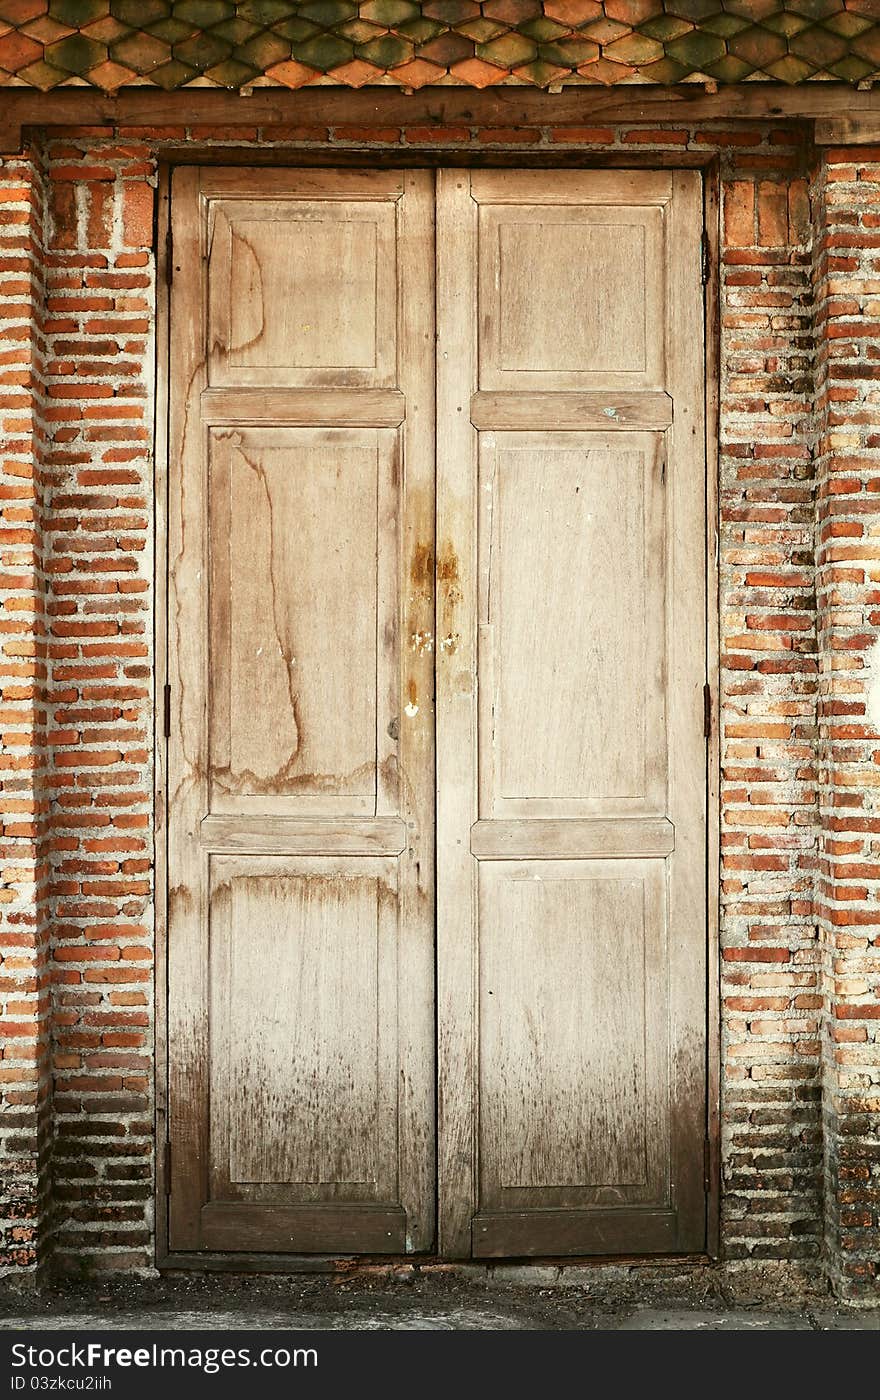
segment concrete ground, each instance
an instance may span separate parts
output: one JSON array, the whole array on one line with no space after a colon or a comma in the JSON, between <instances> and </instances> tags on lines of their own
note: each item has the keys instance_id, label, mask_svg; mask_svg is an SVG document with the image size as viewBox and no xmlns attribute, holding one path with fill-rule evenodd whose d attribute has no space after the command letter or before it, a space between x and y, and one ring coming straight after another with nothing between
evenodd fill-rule
<instances>
[{"instance_id":1,"label":"concrete ground","mask_svg":"<svg viewBox=\"0 0 880 1400\"><path fill-rule=\"evenodd\" d=\"M65 1282L31 1295L0 1287L0 1331L31 1331L48 1329L313 1331L318 1330L648 1330L742 1331L880 1330L880 1309L849 1308L835 1302L821 1283L790 1269L761 1268L744 1271L696 1266L618 1266L583 1267L509 1266L475 1270L450 1266L341 1268L331 1273L287 1276L181 1275L108 1282Z\"/></svg>"}]
</instances>

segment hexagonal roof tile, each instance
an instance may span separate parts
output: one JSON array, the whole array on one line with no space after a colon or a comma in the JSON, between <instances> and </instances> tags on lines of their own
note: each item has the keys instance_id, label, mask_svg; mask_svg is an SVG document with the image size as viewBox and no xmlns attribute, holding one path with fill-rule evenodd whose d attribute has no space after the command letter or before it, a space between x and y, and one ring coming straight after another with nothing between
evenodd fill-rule
<instances>
[{"instance_id":1,"label":"hexagonal roof tile","mask_svg":"<svg viewBox=\"0 0 880 1400\"><path fill-rule=\"evenodd\" d=\"M853 83L880 78L880 0L481 0L247 0L0 0L0 86L29 87L46 92L63 83L114 91L132 84L170 90L190 84L238 89L254 84L294 88L315 80L347 87L392 82L412 87L451 82L479 87L503 83L557 84L591 82L674 83L693 73L728 84L757 78L786 84L833 77Z\"/></svg>"}]
</instances>

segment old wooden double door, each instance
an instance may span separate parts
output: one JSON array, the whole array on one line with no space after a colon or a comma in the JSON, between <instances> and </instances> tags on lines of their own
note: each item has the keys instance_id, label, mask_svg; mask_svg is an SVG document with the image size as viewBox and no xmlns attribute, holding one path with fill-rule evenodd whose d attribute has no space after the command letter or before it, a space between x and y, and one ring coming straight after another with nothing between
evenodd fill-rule
<instances>
[{"instance_id":1,"label":"old wooden double door","mask_svg":"<svg viewBox=\"0 0 880 1400\"><path fill-rule=\"evenodd\" d=\"M269 1253L427 1252L480 1257L699 1251L705 1244L706 999L705 470L700 176L692 172L255 170L183 167L173 174L169 432L167 848L169 1231L170 1250Z\"/></svg>"}]
</instances>

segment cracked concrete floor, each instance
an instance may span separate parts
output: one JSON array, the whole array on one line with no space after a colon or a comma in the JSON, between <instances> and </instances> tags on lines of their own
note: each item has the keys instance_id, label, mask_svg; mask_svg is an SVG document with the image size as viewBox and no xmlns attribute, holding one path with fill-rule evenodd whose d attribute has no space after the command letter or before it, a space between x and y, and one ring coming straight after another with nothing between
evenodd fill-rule
<instances>
[{"instance_id":1,"label":"cracked concrete floor","mask_svg":"<svg viewBox=\"0 0 880 1400\"><path fill-rule=\"evenodd\" d=\"M836 1303L822 1286L805 1277L766 1270L743 1277L716 1268L664 1269L618 1266L603 1268L502 1267L476 1272L448 1267L406 1267L347 1268L333 1273L289 1276L171 1275L156 1279L57 1284L35 1295L0 1291L0 1332L57 1329L271 1331L484 1330L694 1330L699 1331L880 1330L880 1310L851 1308Z\"/></svg>"}]
</instances>

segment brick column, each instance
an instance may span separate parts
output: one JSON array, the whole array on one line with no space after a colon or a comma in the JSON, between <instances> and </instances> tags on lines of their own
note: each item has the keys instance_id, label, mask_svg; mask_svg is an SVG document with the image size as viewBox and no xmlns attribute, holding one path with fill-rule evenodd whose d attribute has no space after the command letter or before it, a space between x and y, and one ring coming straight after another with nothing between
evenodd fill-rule
<instances>
[{"instance_id":1,"label":"brick column","mask_svg":"<svg viewBox=\"0 0 880 1400\"><path fill-rule=\"evenodd\" d=\"M0 1187L0 1272L31 1281L44 1261L45 1226L48 1219L50 1065L49 1060L46 746L44 696L46 680L45 575L41 524L42 498L44 339L43 178L39 154L28 154L0 165L0 516L0 822Z\"/></svg>"},{"instance_id":2,"label":"brick column","mask_svg":"<svg viewBox=\"0 0 880 1400\"><path fill-rule=\"evenodd\" d=\"M820 869L817 890L817 917L824 950L826 1035L823 1080L825 1184L825 1244L830 1278L843 1297L880 1299L880 1063L880 148L829 149L821 160L814 195L817 362L817 604L820 663L819 727Z\"/></svg>"},{"instance_id":3,"label":"brick column","mask_svg":"<svg viewBox=\"0 0 880 1400\"><path fill-rule=\"evenodd\" d=\"M153 1071L152 824L153 683L152 675L153 383L154 278L152 253L155 164L149 147L127 135L70 132L48 147L50 230L47 242L47 426L51 437L45 464L52 509L47 525L48 628L50 677L48 699L52 816L51 879L54 1085L53 1266L59 1272L149 1271L152 1267Z\"/></svg>"},{"instance_id":4,"label":"brick column","mask_svg":"<svg viewBox=\"0 0 880 1400\"><path fill-rule=\"evenodd\" d=\"M766 150L738 151L728 163L722 189L720 534L721 636L721 931L723 1191L723 1245L727 1260L817 1261L821 1250L820 1014L819 958L812 907L817 835L814 750L817 676L813 572L811 233L804 173L782 162L801 153L782 145L774 153L780 168L768 178Z\"/></svg>"}]
</instances>

